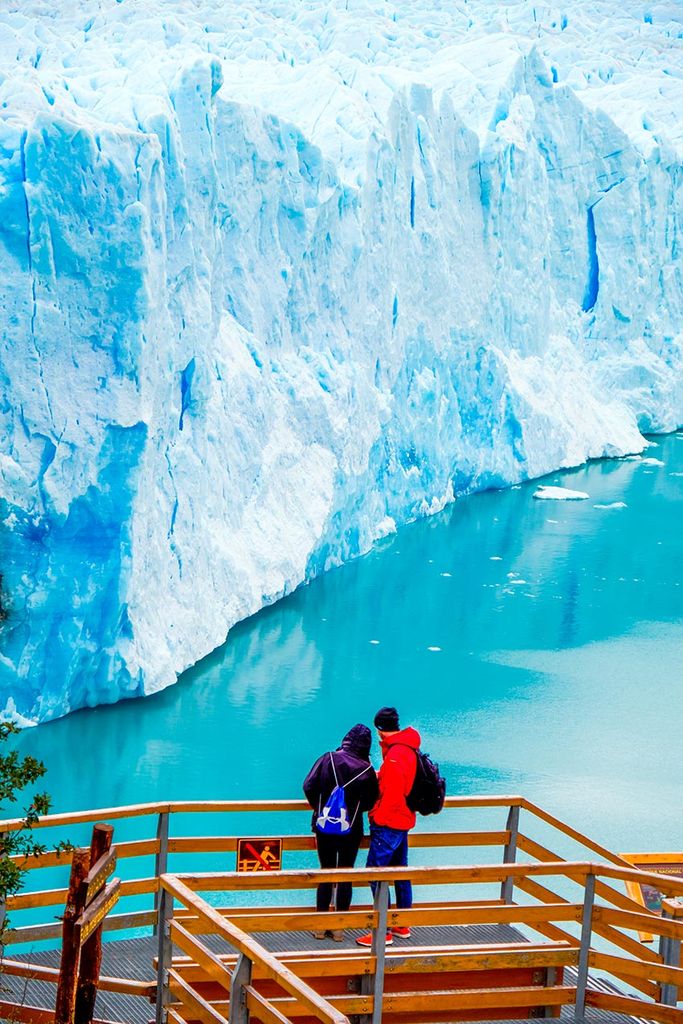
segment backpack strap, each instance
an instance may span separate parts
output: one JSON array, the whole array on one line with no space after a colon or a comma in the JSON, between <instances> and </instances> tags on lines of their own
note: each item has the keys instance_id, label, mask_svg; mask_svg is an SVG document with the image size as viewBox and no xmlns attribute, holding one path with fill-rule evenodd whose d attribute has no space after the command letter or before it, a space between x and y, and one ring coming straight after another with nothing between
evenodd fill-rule
<instances>
[{"instance_id":1,"label":"backpack strap","mask_svg":"<svg viewBox=\"0 0 683 1024\"><path fill-rule=\"evenodd\" d=\"M372 765L368 764L362 771L352 778L348 780L344 783L344 786L347 786L354 782L368 772Z\"/></svg>"},{"instance_id":2,"label":"backpack strap","mask_svg":"<svg viewBox=\"0 0 683 1024\"><path fill-rule=\"evenodd\" d=\"M335 786L339 786L337 774L332 751L329 752L329 753L335 784Z\"/></svg>"},{"instance_id":3,"label":"backpack strap","mask_svg":"<svg viewBox=\"0 0 683 1024\"><path fill-rule=\"evenodd\" d=\"M368 763L368 765L359 773L351 779L347 781L344 785L347 786L356 781L369 771L372 765ZM351 820L351 828L354 823L358 813L360 806L360 799L359 799L356 806L353 816Z\"/></svg>"}]
</instances>

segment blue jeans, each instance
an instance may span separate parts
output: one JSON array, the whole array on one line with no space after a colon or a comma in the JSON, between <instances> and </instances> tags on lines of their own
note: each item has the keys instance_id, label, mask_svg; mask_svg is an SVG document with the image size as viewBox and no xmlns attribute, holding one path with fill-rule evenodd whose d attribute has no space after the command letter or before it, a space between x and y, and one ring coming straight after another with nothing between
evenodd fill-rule
<instances>
[{"instance_id":1,"label":"blue jeans","mask_svg":"<svg viewBox=\"0 0 683 1024\"><path fill-rule=\"evenodd\" d=\"M408 831L370 824L370 843L367 859L367 867L392 866L402 867L408 865ZM406 909L412 907L412 885L410 881L395 881L395 887L397 908ZM376 890L377 883L371 883L373 894Z\"/></svg>"}]
</instances>

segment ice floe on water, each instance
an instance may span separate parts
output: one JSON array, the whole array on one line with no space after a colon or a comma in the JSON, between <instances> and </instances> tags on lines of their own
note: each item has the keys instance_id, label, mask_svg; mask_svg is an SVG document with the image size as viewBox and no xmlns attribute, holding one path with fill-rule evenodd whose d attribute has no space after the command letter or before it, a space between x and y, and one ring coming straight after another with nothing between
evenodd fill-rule
<instances>
[{"instance_id":1,"label":"ice floe on water","mask_svg":"<svg viewBox=\"0 0 683 1024\"><path fill-rule=\"evenodd\" d=\"M533 493L533 498L541 500L574 501L584 500L590 498L588 493L555 485L542 485Z\"/></svg>"},{"instance_id":2,"label":"ice floe on water","mask_svg":"<svg viewBox=\"0 0 683 1024\"><path fill-rule=\"evenodd\" d=\"M627 507L626 503L622 501L616 501L608 503L598 503L593 506L596 509L607 510L611 510L622 509Z\"/></svg>"},{"instance_id":3,"label":"ice floe on water","mask_svg":"<svg viewBox=\"0 0 683 1024\"><path fill-rule=\"evenodd\" d=\"M657 466L659 467L664 466L664 462L658 458L652 457L645 457L640 460L643 466Z\"/></svg>"}]
</instances>

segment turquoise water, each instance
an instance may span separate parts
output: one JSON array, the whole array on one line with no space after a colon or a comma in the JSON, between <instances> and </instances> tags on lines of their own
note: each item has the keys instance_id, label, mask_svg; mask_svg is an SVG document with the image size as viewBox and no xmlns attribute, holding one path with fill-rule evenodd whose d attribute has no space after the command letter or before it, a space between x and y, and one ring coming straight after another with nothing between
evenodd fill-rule
<instances>
[{"instance_id":1,"label":"turquoise water","mask_svg":"<svg viewBox=\"0 0 683 1024\"><path fill-rule=\"evenodd\" d=\"M544 479L590 493L584 502L532 501L537 483L462 499L438 516L400 530L365 557L324 576L234 629L226 645L183 676L177 685L153 697L82 712L23 733L18 745L45 760L55 811L167 799L299 797L301 781L311 762L357 721L370 722L377 707L390 702L423 733L425 747L440 762L452 793L521 792L615 849L681 849L680 813L683 611L680 573L683 562L683 436L671 435L645 454L664 461L663 467L634 461L603 461ZM614 501L625 502L626 508L595 508Z\"/></svg>"}]
</instances>

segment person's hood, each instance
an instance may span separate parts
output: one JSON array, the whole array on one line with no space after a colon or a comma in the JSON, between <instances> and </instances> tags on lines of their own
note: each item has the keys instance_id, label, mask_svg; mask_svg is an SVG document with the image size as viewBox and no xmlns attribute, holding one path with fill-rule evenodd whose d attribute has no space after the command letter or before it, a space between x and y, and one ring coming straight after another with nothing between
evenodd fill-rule
<instances>
[{"instance_id":1,"label":"person's hood","mask_svg":"<svg viewBox=\"0 0 683 1024\"><path fill-rule=\"evenodd\" d=\"M391 746L398 743L408 746L415 750L419 749L421 742L420 734L412 727L408 727L383 739L381 744L383 753Z\"/></svg>"},{"instance_id":2,"label":"person's hood","mask_svg":"<svg viewBox=\"0 0 683 1024\"><path fill-rule=\"evenodd\" d=\"M351 728L344 737L341 744L341 749L365 760L369 759L372 737L370 729L366 726L360 723Z\"/></svg>"}]
</instances>

